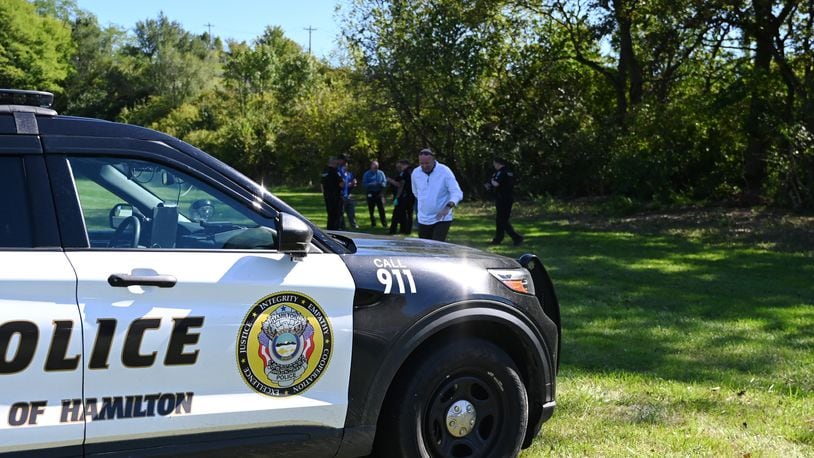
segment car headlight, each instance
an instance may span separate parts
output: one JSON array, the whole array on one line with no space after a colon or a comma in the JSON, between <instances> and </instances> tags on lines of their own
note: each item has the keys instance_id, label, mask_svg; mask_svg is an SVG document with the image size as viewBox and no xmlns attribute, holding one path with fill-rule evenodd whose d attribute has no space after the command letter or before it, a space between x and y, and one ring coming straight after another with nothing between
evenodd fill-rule
<instances>
[{"instance_id":1,"label":"car headlight","mask_svg":"<svg viewBox=\"0 0 814 458\"><path fill-rule=\"evenodd\" d=\"M488 269L491 275L512 290L520 293L531 294L535 294L534 284L529 271L523 268L517 269Z\"/></svg>"}]
</instances>

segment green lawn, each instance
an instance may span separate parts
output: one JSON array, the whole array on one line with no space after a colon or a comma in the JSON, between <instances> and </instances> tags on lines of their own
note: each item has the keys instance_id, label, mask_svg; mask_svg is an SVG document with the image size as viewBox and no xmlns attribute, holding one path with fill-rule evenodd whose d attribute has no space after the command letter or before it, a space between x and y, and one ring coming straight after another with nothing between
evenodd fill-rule
<instances>
[{"instance_id":1,"label":"green lawn","mask_svg":"<svg viewBox=\"0 0 814 458\"><path fill-rule=\"evenodd\" d=\"M814 219L761 212L676 212L605 216L601 205L567 205L551 201L519 204L513 223L527 237L523 247L486 247L493 230L493 208L487 204L465 203L457 210L449 240L515 257L526 251L537 253L551 272L561 304L563 324L561 366L558 378L558 408L530 449L521 456L698 456L775 457L814 456ZM320 226L325 226L325 212L320 195L311 193L277 193ZM364 231L368 226L367 209L360 200L357 212Z\"/></svg>"}]
</instances>

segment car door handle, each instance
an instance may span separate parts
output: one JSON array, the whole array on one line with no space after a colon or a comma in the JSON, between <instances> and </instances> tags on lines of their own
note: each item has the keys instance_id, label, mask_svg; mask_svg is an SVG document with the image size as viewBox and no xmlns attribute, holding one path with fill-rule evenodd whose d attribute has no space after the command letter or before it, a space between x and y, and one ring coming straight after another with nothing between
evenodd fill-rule
<instances>
[{"instance_id":1,"label":"car door handle","mask_svg":"<svg viewBox=\"0 0 814 458\"><path fill-rule=\"evenodd\" d=\"M113 287L125 287L137 285L142 286L155 286L163 288L172 288L177 282L176 277L169 275L148 275L144 276L124 274L111 274L108 279L108 283Z\"/></svg>"}]
</instances>

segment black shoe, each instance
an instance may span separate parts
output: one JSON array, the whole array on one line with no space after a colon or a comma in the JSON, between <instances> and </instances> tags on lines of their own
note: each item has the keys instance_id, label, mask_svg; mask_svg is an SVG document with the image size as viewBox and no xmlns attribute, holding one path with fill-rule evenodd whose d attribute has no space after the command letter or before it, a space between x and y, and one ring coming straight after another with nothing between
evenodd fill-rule
<instances>
[{"instance_id":1,"label":"black shoe","mask_svg":"<svg viewBox=\"0 0 814 458\"><path fill-rule=\"evenodd\" d=\"M489 245L498 245L502 243L502 241L497 241L499 240L492 239L489 243Z\"/></svg>"},{"instance_id":2,"label":"black shoe","mask_svg":"<svg viewBox=\"0 0 814 458\"><path fill-rule=\"evenodd\" d=\"M514 246L518 246L522 244L524 240L524 237L520 236L520 237L514 240L513 243Z\"/></svg>"}]
</instances>

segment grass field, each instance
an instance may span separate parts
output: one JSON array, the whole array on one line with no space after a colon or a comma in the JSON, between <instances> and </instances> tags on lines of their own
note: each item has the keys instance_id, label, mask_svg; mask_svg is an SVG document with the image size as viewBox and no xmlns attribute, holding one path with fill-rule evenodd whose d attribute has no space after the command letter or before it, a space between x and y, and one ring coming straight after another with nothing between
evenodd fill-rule
<instances>
[{"instance_id":1,"label":"grass field","mask_svg":"<svg viewBox=\"0 0 814 458\"><path fill-rule=\"evenodd\" d=\"M522 457L553 456L639 456L814 457L814 218L767 212L724 209L688 209L620 215L606 205L545 202L518 204L513 221L527 241L522 247L487 247L493 231L493 207L483 203L465 203L457 210L449 241L516 257L524 251L538 253L552 275L562 308L563 330L556 413ZM277 194L324 228L325 212L319 194L290 192ZM366 209L361 201L357 211L362 229L371 233Z\"/></svg>"}]
</instances>

